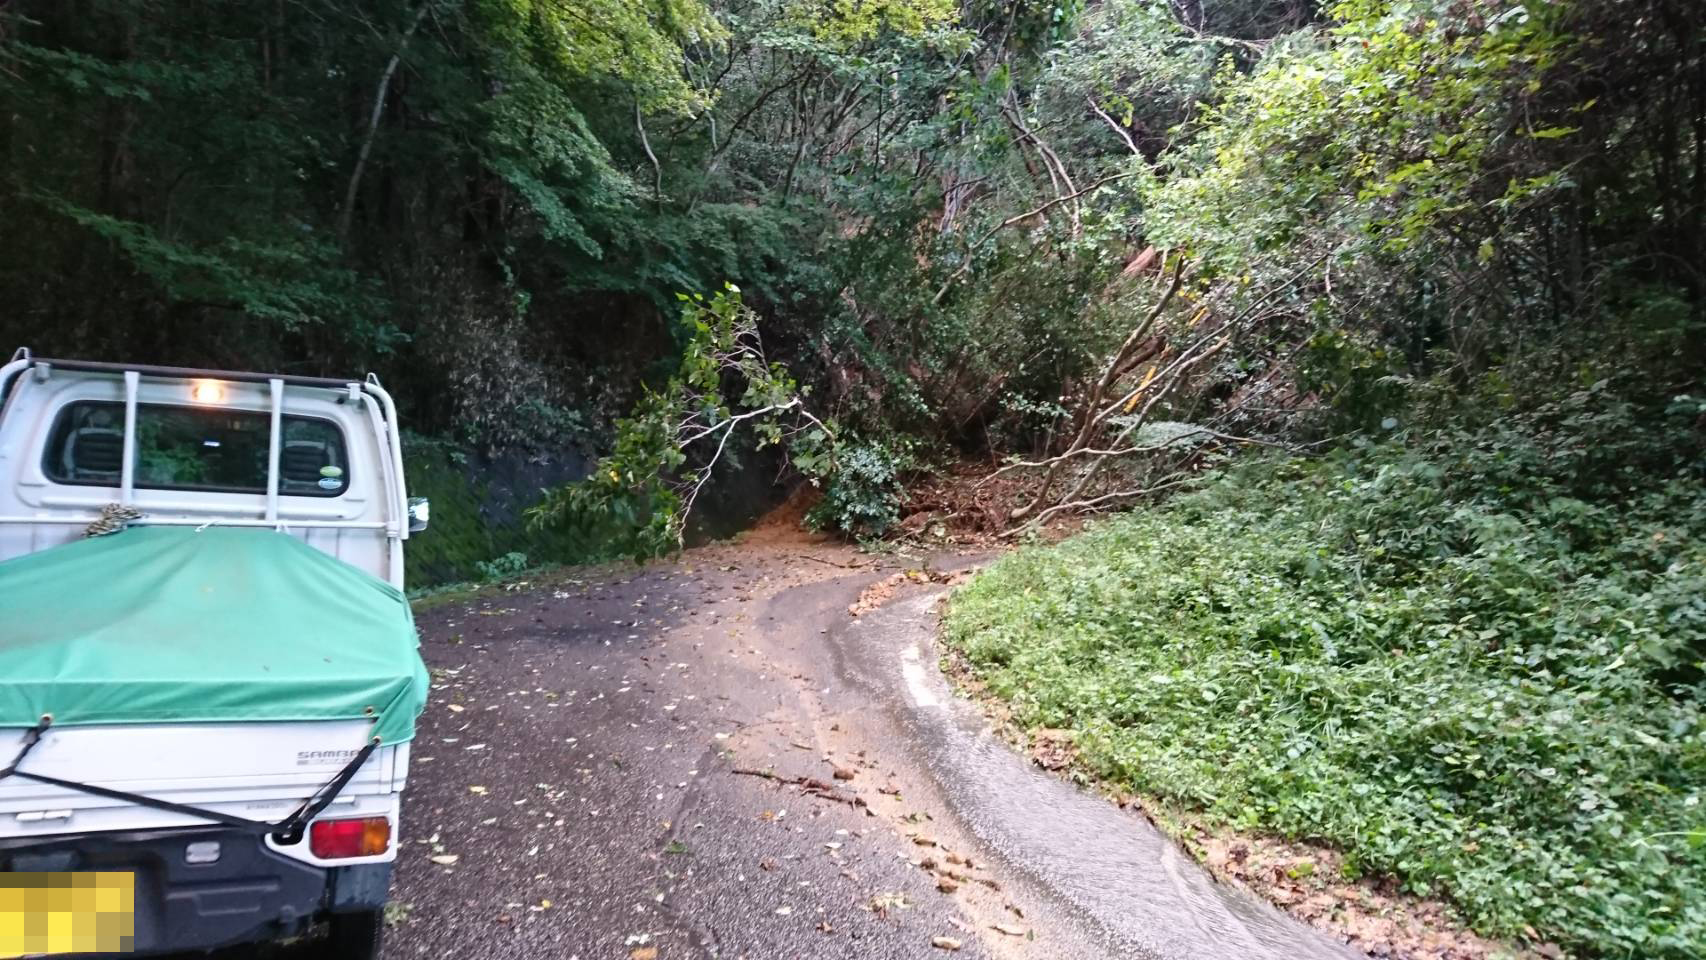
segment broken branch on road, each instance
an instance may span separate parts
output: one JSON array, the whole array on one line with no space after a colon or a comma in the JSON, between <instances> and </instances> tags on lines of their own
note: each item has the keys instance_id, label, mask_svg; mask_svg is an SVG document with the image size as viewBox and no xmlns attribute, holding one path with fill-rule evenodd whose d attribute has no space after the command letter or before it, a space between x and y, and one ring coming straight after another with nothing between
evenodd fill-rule
<instances>
[{"instance_id":1,"label":"broken branch on road","mask_svg":"<svg viewBox=\"0 0 1706 960\"><path fill-rule=\"evenodd\" d=\"M812 777L804 776L790 778L779 775L772 771L749 768L735 768L730 772L737 775L757 777L781 784L795 787L810 795L864 810L868 806L862 798L845 796L837 791L832 785Z\"/></svg>"}]
</instances>

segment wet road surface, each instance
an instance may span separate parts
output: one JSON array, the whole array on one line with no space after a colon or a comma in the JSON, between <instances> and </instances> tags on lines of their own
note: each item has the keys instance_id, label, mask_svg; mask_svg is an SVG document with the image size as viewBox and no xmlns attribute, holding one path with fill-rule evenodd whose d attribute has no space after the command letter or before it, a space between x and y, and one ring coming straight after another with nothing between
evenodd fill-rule
<instances>
[{"instance_id":1,"label":"wet road surface","mask_svg":"<svg viewBox=\"0 0 1706 960\"><path fill-rule=\"evenodd\" d=\"M705 547L674 561L611 574L558 575L516 590L433 607L417 615L434 687L414 748L386 956L648 960L950 956L1005 958L1323 958L1355 955L1261 904L1213 883L1141 819L1040 772L992 737L972 706L953 697L935 668L933 604L941 587L909 584L887 603L855 619L848 611L864 588L901 566L825 545Z\"/></svg>"},{"instance_id":2,"label":"wet road surface","mask_svg":"<svg viewBox=\"0 0 1706 960\"><path fill-rule=\"evenodd\" d=\"M942 591L932 590L899 597L875 612L832 631L832 648L845 674L884 703L906 732L899 742L942 786L942 802L1007 873L1030 879L1048 905L1063 905L1067 929L1087 927L1102 932L1105 950L1097 956L1247 960L1292 960L1296 958L1356 958L1364 955L1332 941L1246 893L1218 884L1148 820L1083 790L1027 762L996 735L976 706L956 697L935 668L936 603ZM898 685L906 688L903 696L890 694Z\"/></svg>"}]
</instances>

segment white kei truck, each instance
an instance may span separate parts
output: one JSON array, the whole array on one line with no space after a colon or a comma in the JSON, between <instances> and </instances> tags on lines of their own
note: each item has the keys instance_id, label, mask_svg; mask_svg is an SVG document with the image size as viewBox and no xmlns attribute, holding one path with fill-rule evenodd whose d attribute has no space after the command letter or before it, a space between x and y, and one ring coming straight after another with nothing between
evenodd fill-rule
<instances>
[{"instance_id":1,"label":"white kei truck","mask_svg":"<svg viewBox=\"0 0 1706 960\"><path fill-rule=\"evenodd\" d=\"M339 379L45 359L21 349L0 371L0 882L6 874L115 876L129 892L129 917L24 917L0 955L88 953L93 942L65 935L100 920L122 949L139 954L190 953L302 937L321 956L371 959L379 954L414 726L429 686L403 587L403 540L426 527L427 504L406 497L396 406L375 378Z\"/></svg>"}]
</instances>

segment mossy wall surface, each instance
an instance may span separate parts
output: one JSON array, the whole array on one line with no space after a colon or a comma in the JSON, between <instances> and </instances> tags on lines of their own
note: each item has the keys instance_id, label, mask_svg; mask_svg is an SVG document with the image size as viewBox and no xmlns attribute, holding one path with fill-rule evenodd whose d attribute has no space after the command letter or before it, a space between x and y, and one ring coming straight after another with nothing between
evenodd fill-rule
<instances>
[{"instance_id":1,"label":"mossy wall surface","mask_svg":"<svg viewBox=\"0 0 1706 960\"><path fill-rule=\"evenodd\" d=\"M539 565L596 563L619 558L604 546L560 530L530 530L525 511L539 501L543 490L585 478L593 461L574 448L548 452L511 451L485 455L449 442L417 436L404 437L407 494L431 500L430 529L405 542L407 588L412 589L490 578L480 565L497 563L510 554L520 555L506 572ZM728 537L750 526L760 515L785 499L786 489L777 483L781 463L774 450L756 451L749 436L731 443L712 480L697 503L687 534L689 544Z\"/></svg>"}]
</instances>

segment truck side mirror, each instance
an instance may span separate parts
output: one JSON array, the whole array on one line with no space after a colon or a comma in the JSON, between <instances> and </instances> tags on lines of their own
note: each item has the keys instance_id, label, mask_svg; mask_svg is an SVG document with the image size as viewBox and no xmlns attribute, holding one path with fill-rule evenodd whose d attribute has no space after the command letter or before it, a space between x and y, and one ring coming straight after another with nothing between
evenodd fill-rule
<instances>
[{"instance_id":1,"label":"truck side mirror","mask_svg":"<svg viewBox=\"0 0 1706 960\"><path fill-rule=\"evenodd\" d=\"M430 504L428 499L423 497L411 497L407 503L408 526L410 534L422 532L427 529L430 519Z\"/></svg>"}]
</instances>

